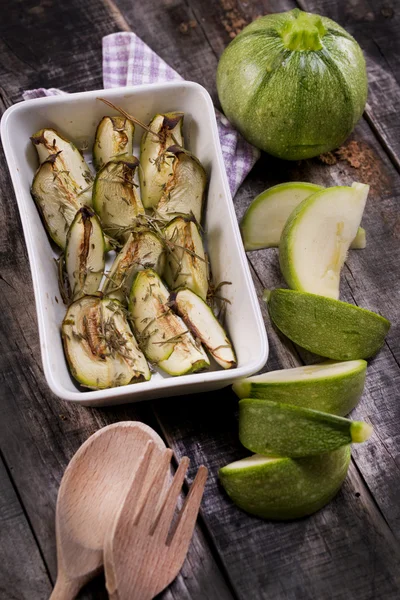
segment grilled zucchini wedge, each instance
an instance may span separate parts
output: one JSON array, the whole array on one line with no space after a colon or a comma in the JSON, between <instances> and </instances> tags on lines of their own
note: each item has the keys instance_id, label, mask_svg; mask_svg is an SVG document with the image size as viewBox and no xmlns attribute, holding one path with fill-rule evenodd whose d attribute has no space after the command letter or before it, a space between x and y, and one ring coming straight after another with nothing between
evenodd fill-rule
<instances>
[{"instance_id":1,"label":"grilled zucchini wedge","mask_svg":"<svg viewBox=\"0 0 400 600\"><path fill-rule=\"evenodd\" d=\"M93 147L93 162L97 171L110 161L118 157L131 155L133 150L133 137L135 129L134 123L125 117L115 116L114 117L104 116L99 123L96 130L95 139Z\"/></svg>"},{"instance_id":2,"label":"grilled zucchini wedge","mask_svg":"<svg viewBox=\"0 0 400 600\"><path fill-rule=\"evenodd\" d=\"M70 305L62 325L62 335L65 354L73 377L80 383L85 386L96 389L102 389L125 385L136 382L150 379L151 375L147 362L136 341L120 303L112 299L93 296L86 296Z\"/></svg>"},{"instance_id":3,"label":"grilled zucchini wedge","mask_svg":"<svg viewBox=\"0 0 400 600\"><path fill-rule=\"evenodd\" d=\"M142 135L140 158L141 167L139 174L142 202L146 208L155 208L160 200L164 189L170 177L172 170L172 166L175 159L175 155L165 151L171 145L183 146L184 144L182 128L184 115L178 111L164 114L156 114L149 124L149 127L154 134L147 131Z\"/></svg>"}]
</instances>

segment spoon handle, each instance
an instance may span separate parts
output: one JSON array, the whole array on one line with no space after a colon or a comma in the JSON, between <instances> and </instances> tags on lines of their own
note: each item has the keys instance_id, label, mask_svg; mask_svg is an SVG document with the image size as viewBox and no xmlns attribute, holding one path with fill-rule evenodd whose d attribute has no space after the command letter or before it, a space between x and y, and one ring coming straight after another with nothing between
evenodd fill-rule
<instances>
[{"instance_id":1,"label":"spoon handle","mask_svg":"<svg viewBox=\"0 0 400 600\"><path fill-rule=\"evenodd\" d=\"M68 579L63 572L58 572L56 583L49 600L74 600L78 593L81 588L87 582L87 578Z\"/></svg>"}]
</instances>

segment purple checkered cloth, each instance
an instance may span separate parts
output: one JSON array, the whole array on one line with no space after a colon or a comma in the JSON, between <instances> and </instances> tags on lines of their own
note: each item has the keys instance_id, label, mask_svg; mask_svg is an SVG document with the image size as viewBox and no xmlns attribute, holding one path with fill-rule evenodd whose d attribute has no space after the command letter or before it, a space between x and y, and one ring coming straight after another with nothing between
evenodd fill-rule
<instances>
[{"instance_id":1,"label":"purple checkered cloth","mask_svg":"<svg viewBox=\"0 0 400 600\"><path fill-rule=\"evenodd\" d=\"M135 34L131 32L122 32L109 35L103 38L103 83L105 88L120 87L179 80L183 78L154 52ZM241 135L231 126L226 117L216 110L216 115L222 152L232 195L235 195L239 187L260 156L259 150L247 143ZM46 89L41 88L24 92L23 96L24 100L46 96L65 94L65 92L54 88Z\"/></svg>"}]
</instances>

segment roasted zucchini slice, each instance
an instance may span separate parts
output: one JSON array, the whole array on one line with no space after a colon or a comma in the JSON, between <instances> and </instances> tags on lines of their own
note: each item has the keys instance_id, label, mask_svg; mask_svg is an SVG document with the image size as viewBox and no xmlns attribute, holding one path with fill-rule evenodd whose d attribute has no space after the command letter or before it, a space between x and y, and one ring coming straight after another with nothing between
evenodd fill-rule
<instances>
[{"instance_id":1,"label":"roasted zucchini slice","mask_svg":"<svg viewBox=\"0 0 400 600\"><path fill-rule=\"evenodd\" d=\"M144 209L136 189L136 184L134 180L136 170L139 163L137 158L133 156L116 158L109 162L97 173L93 188L93 207L99 216L105 232L112 237L124 242L130 234L129 228L134 227L137 216L144 213Z\"/></svg>"},{"instance_id":2,"label":"roasted zucchini slice","mask_svg":"<svg viewBox=\"0 0 400 600\"><path fill-rule=\"evenodd\" d=\"M168 286L172 289L176 289L180 287L186 287L192 290L202 298L206 299L208 288L208 268L207 259L205 254L201 236L197 225L193 220L181 217L177 217L167 226L163 229L167 252L163 276Z\"/></svg>"},{"instance_id":3,"label":"roasted zucchini slice","mask_svg":"<svg viewBox=\"0 0 400 600\"><path fill-rule=\"evenodd\" d=\"M170 356L165 360L159 362L158 365L164 371L173 376L178 376L195 372L206 369L210 366L209 360L201 344L195 341L191 334L186 334L175 344L174 349Z\"/></svg>"},{"instance_id":4,"label":"roasted zucchini slice","mask_svg":"<svg viewBox=\"0 0 400 600\"><path fill-rule=\"evenodd\" d=\"M183 125L183 113L175 112L165 114L158 114L149 122L149 128L155 133L145 132L142 137L140 159L141 166L139 174L142 202L146 208L155 208L162 197L163 190L169 180L172 169L172 165L175 159L175 155L165 151L169 146L173 145L184 146L182 129Z\"/></svg>"},{"instance_id":5,"label":"roasted zucchini slice","mask_svg":"<svg viewBox=\"0 0 400 600\"><path fill-rule=\"evenodd\" d=\"M61 248L65 249L67 234L70 226L77 212L81 207L78 196L69 176L62 168L60 171L60 164L54 155L44 162L43 162L36 172L32 183L31 192L33 198L43 219L44 223L49 234L53 241Z\"/></svg>"},{"instance_id":6,"label":"roasted zucchini slice","mask_svg":"<svg viewBox=\"0 0 400 600\"><path fill-rule=\"evenodd\" d=\"M172 164L172 169L169 177L165 185L162 190L162 194L160 200L155 208L157 215L168 221L180 215L193 216L199 224L201 221L207 179L205 171L199 160L191 153L176 145L167 148L167 154L175 157Z\"/></svg>"},{"instance_id":7,"label":"roasted zucchini slice","mask_svg":"<svg viewBox=\"0 0 400 600\"><path fill-rule=\"evenodd\" d=\"M65 354L73 377L80 383L90 388L101 389L115 387L150 379L151 375L148 364L133 335L124 312L120 303L112 299L86 296L71 304L62 324L62 335Z\"/></svg>"},{"instance_id":8,"label":"roasted zucchini slice","mask_svg":"<svg viewBox=\"0 0 400 600\"><path fill-rule=\"evenodd\" d=\"M168 305L169 297L169 292L156 272L150 268L137 273L132 286L129 301L129 309L135 334L148 360L157 363L168 358L174 349L176 343L185 335L190 335L182 320L173 313Z\"/></svg>"},{"instance_id":9,"label":"roasted zucchini slice","mask_svg":"<svg viewBox=\"0 0 400 600\"><path fill-rule=\"evenodd\" d=\"M71 294L73 301L83 296L94 294L99 288L100 283L104 273L105 261L105 242L103 233L97 216L91 208L87 207L82 207L77 213L68 232L65 253L65 265L68 277Z\"/></svg>"},{"instance_id":10,"label":"roasted zucchini slice","mask_svg":"<svg viewBox=\"0 0 400 600\"><path fill-rule=\"evenodd\" d=\"M133 138L135 127L133 122L124 117L116 116L114 117L104 116L99 123L96 130L95 139L93 147L93 155L94 165L97 171L110 161L120 156L131 156L133 149Z\"/></svg>"},{"instance_id":11,"label":"roasted zucchini slice","mask_svg":"<svg viewBox=\"0 0 400 600\"><path fill-rule=\"evenodd\" d=\"M104 294L119 300L121 303L126 304L135 275L139 270L151 268L155 270L158 274L162 273L164 266L164 256L165 252L163 243L156 234L150 231L141 231L130 234L127 241L115 259L111 269L107 276L105 283L102 290Z\"/></svg>"},{"instance_id":12,"label":"roasted zucchini slice","mask_svg":"<svg viewBox=\"0 0 400 600\"><path fill-rule=\"evenodd\" d=\"M210 307L197 295L189 289L182 289L175 293L171 293L171 300L173 309L179 314L194 337L202 342L219 365L226 369L237 366L236 357L231 343L225 331L214 315Z\"/></svg>"},{"instance_id":13,"label":"roasted zucchini slice","mask_svg":"<svg viewBox=\"0 0 400 600\"><path fill-rule=\"evenodd\" d=\"M50 128L40 130L30 138L37 151L40 163L44 162L50 157L57 156L58 170L66 175L70 178L70 186L79 198L80 204L91 206L92 200L92 189L93 177L88 166L81 153L75 145L55 130Z\"/></svg>"}]
</instances>

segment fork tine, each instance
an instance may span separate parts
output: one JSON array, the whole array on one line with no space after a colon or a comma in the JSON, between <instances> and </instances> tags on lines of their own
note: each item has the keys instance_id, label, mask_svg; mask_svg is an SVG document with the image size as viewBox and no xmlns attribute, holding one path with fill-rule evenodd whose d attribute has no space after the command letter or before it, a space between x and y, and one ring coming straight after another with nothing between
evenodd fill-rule
<instances>
[{"instance_id":1,"label":"fork tine","mask_svg":"<svg viewBox=\"0 0 400 600\"><path fill-rule=\"evenodd\" d=\"M146 445L145 449L141 458L140 457L139 465L131 482L129 490L121 506L120 512L125 511L125 514L128 518L133 520L135 514L137 510L137 505L143 489L143 485L148 475L149 467L154 447L154 442L150 439ZM116 524L118 521L118 515L115 520Z\"/></svg>"},{"instance_id":2,"label":"fork tine","mask_svg":"<svg viewBox=\"0 0 400 600\"><path fill-rule=\"evenodd\" d=\"M142 503L135 519L135 526L140 522L143 523L147 521L149 531L151 526L159 504L160 497L164 488L166 474L173 454L171 449L166 449L163 453L156 473L152 479L151 486L146 497L143 498Z\"/></svg>"},{"instance_id":3,"label":"fork tine","mask_svg":"<svg viewBox=\"0 0 400 600\"><path fill-rule=\"evenodd\" d=\"M176 524L168 537L167 544L172 547L179 547L179 551L185 556L192 536L205 486L208 474L208 469L204 466L200 466L197 473L194 481L190 489L183 506L179 514Z\"/></svg>"},{"instance_id":4,"label":"fork tine","mask_svg":"<svg viewBox=\"0 0 400 600\"><path fill-rule=\"evenodd\" d=\"M151 534L156 534L158 539L165 543L175 510L178 498L180 494L183 483L190 461L188 457L183 457L174 476L173 481L169 489L152 529Z\"/></svg>"}]
</instances>

